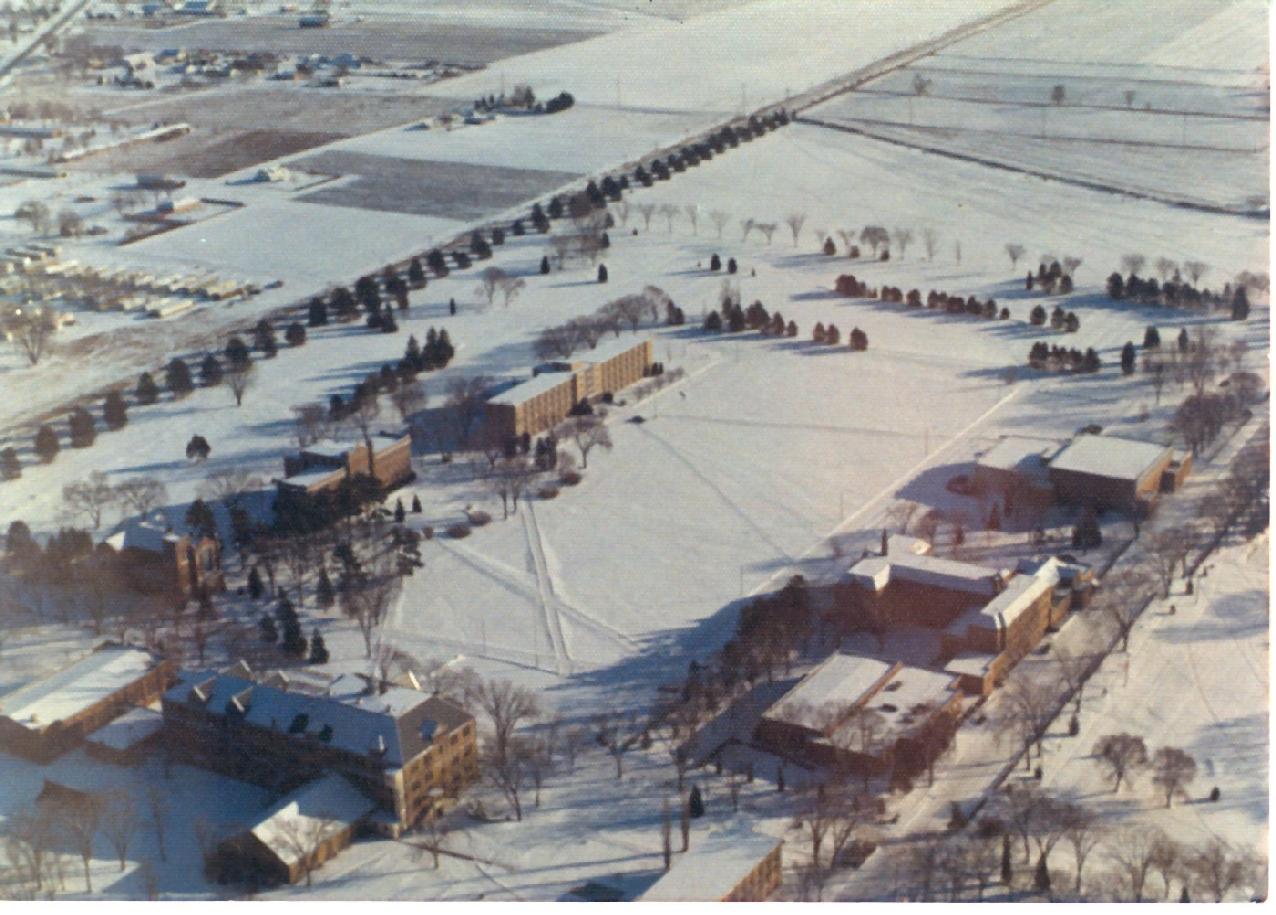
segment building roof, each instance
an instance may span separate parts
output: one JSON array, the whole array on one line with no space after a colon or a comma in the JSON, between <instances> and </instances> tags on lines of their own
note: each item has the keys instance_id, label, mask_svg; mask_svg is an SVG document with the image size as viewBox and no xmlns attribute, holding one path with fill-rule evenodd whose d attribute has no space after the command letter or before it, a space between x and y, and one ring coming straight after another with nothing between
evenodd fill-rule
<instances>
[{"instance_id":1,"label":"building roof","mask_svg":"<svg viewBox=\"0 0 1276 915\"><path fill-rule=\"evenodd\" d=\"M832 655L811 671L763 714L764 718L823 731L821 719L823 713L856 705L872 693L879 683L898 666L873 658L838 653Z\"/></svg>"},{"instance_id":2,"label":"building roof","mask_svg":"<svg viewBox=\"0 0 1276 915\"><path fill-rule=\"evenodd\" d=\"M951 674L976 676L981 679L986 676L997 656L996 654L971 650L967 650L959 653L945 664L945 670Z\"/></svg>"},{"instance_id":3,"label":"building roof","mask_svg":"<svg viewBox=\"0 0 1276 915\"><path fill-rule=\"evenodd\" d=\"M742 822L736 822L702 836L693 836L688 851L673 858L670 869L638 898L643 902L720 901L751 873L758 864L783 843L781 839L755 832Z\"/></svg>"},{"instance_id":4,"label":"building roof","mask_svg":"<svg viewBox=\"0 0 1276 915\"><path fill-rule=\"evenodd\" d=\"M895 738L905 735L923 724L958 692L958 684L954 673L935 671L923 668L901 666L869 700L867 707L885 719L884 736Z\"/></svg>"},{"instance_id":5,"label":"building roof","mask_svg":"<svg viewBox=\"0 0 1276 915\"><path fill-rule=\"evenodd\" d=\"M623 336L599 342L595 348L574 353L570 361L579 364L595 364L607 361L642 346L649 341L645 338L635 340L632 336L628 337Z\"/></svg>"},{"instance_id":6,"label":"building roof","mask_svg":"<svg viewBox=\"0 0 1276 915\"><path fill-rule=\"evenodd\" d=\"M1172 451L1168 446L1114 436L1092 435L1079 435L1059 452L1050 462L1050 469L1081 473L1113 479L1136 481Z\"/></svg>"},{"instance_id":7,"label":"building roof","mask_svg":"<svg viewBox=\"0 0 1276 915\"><path fill-rule=\"evenodd\" d=\"M98 703L141 678L156 666L155 659L145 651L123 648L103 648L55 673L0 696L0 714L31 730L41 732L54 723L74 716Z\"/></svg>"},{"instance_id":8,"label":"building roof","mask_svg":"<svg viewBox=\"0 0 1276 915\"><path fill-rule=\"evenodd\" d=\"M164 552L167 544L177 542L182 535L176 532L173 523L161 512L155 512L147 516L129 518L122 522L104 541L117 550L135 549L153 552Z\"/></svg>"},{"instance_id":9,"label":"building roof","mask_svg":"<svg viewBox=\"0 0 1276 915\"><path fill-rule=\"evenodd\" d=\"M1013 473L1046 482L1046 466L1051 457L1059 452L1064 442L1058 440L1013 436L1006 436L977 459L977 466Z\"/></svg>"},{"instance_id":10,"label":"building roof","mask_svg":"<svg viewBox=\"0 0 1276 915\"><path fill-rule=\"evenodd\" d=\"M340 775L331 774L309 782L285 796L268 809L248 831L286 865L295 864L317 844L315 840L324 838L348 828L377 806Z\"/></svg>"},{"instance_id":11,"label":"building roof","mask_svg":"<svg viewBox=\"0 0 1276 915\"><path fill-rule=\"evenodd\" d=\"M507 405L516 406L557 387L571 384L574 376L570 373L554 372L546 372L516 384L488 399L487 403L494 405Z\"/></svg>"},{"instance_id":12,"label":"building roof","mask_svg":"<svg viewBox=\"0 0 1276 915\"><path fill-rule=\"evenodd\" d=\"M285 485L306 488L323 483L333 478L344 478L345 472L344 468L327 466L315 466L277 481Z\"/></svg>"},{"instance_id":13,"label":"building roof","mask_svg":"<svg viewBox=\"0 0 1276 915\"><path fill-rule=\"evenodd\" d=\"M262 728L278 731L299 740L313 739L355 755L379 757L388 768L397 768L427 749L436 733L446 733L471 719L467 712L447 700L403 687L391 686L380 692L361 677L347 674L333 678L322 695L312 686L302 690L292 688L287 677L272 676L265 683L232 673L182 671L178 683L163 695L166 703L199 705L218 715L242 715L244 722Z\"/></svg>"},{"instance_id":14,"label":"building roof","mask_svg":"<svg viewBox=\"0 0 1276 915\"><path fill-rule=\"evenodd\" d=\"M907 552L897 555L873 556L860 560L849 571L851 582L880 593L893 579L991 597L997 593L998 572L990 568L936 557Z\"/></svg>"},{"instance_id":15,"label":"building roof","mask_svg":"<svg viewBox=\"0 0 1276 915\"><path fill-rule=\"evenodd\" d=\"M162 729L163 719L161 712L150 708L137 707L95 731L87 738L87 742L120 752L126 752Z\"/></svg>"}]
</instances>

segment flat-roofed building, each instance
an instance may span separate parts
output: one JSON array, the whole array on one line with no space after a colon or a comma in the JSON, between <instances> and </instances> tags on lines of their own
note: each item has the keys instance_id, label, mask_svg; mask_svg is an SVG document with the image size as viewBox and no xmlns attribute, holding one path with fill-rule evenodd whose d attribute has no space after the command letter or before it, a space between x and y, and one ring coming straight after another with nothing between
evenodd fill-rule
<instances>
[{"instance_id":1,"label":"flat-roofed building","mask_svg":"<svg viewBox=\"0 0 1276 915\"><path fill-rule=\"evenodd\" d=\"M910 775L925 765L926 755L945 745L962 707L963 694L955 674L837 652L821 663L764 713L754 735L758 741L780 755L814 765L843 765L854 771L875 775L895 771ZM865 746L859 718L862 712L871 713L876 724L872 741Z\"/></svg>"},{"instance_id":2,"label":"flat-roofed building","mask_svg":"<svg viewBox=\"0 0 1276 915\"><path fill-rule=\"evenodd\" d=\"M88 656L48 676L38 679L0 697L0 748L41 761L50 760L79 744L85 737L137 706L153 704L176 678L172 662L157 659L147 651L104 645Z\"/></svg>"},{"instance_id":3,"label":"flat-roofed building","mask_svg":"<svg viewBox=\"0 0 1276 915\"><path fill-rule=\"evenodd\" d=\"M1001 590L1003 573L983 566L909 552L891 553L885 556L872 556L862 559L849 569L847 578L850 588L850 614L863 618L876 628L898 628L903 626L944 627L956 615L971 606L991 600Z\"/></svg>"},{"instance_id":4,"label":"flat-roofed building","mask_svg":"<svg viewBox=\"0 0 1276 915\"><path fill-rule=\"evenodd\" d=\"M212 593L224 590L224 578L221 567L220 544L216 538L178 532L163 513L155 512L150 515L126 519L104 541L115 549L117 560L130 586L141 592L189 596L202 591Z\"/></svg>"},{"instance_id":5,"label":"flat-roofed building","mask_svg":"<svg viewBox=\"0 0 1276 915\"><path fill-rule=\"evenodd\" d=\"M652 367L652 341L620 338L599 343L595 349L576 354L569 360L547 363L538 366L534 377L510 387L489 399L486 408L486 419L499 437L506 440L539 434L563 421L581 400L592 400L623 389L645 377Z\"/></svg>"},{"instance_id":6,"label":"flat-roofed building","mask_svg":"<svg viewBox=\"0 0 1276 915\"><path fill-rule=\"evenodd\" d=\"M451 701L407 687L377 683L356 674L330 677L311 672L305 676L277 673L255 678L243 662L230 672L182 671L179 682L165 693L162 701L168 746L198 765L285 792L326 774L338 773L350 780L380 808L373 825L393 835L414 824L439 804L453 798L478 776L475 718Z\"/></svg>"},{"instance_id":7,"label":"flat-roofed building","mask_svg":"<svg viewBox=\"0 0 1276 915\"><path fill-rule=\"evenodd\" d=\"M1049 460L1064 446L1061 440L1035 438L1018 436L1005 436L976 459L972 482L977 493L1000 497L1007 508L1045 510L1053 500L1053 490L1049 475Z\"/></svg>"},{"instance_id":8,"label":"flat-roofed building","mask_svg":"<svg viewBox=\"0 0 1276 915\"><path fill-rule=\"evenodd\" d=\"M93 732L85 739L85 749L89 756L120 765L135 765L159 745L163 726L163 716L157 709L139 706L129 710L119 717Z\"/></svg>"},{"instance_id":9,"label":"flat-roofed building","mask_svg":"<svg viewBox=\"0 0 1276 915\"><path fill-rule=\"evenodd\" d=\"M1114 436L1082 434L1075 438L1050 461L1049 474L1057 499L1062 502L1089 506L1097 510L1116 510L1140 514L1149 512L1162 488L1162 478L1174 460L1173 450L1167 446Z\"/></svg>"},{"instance_id":10,"label":"flat-roofed building","mask_svg":"<svg viewBox=\"0 0 1276 915\"><path fill-rule=\"evenodd\" d=\"M755 832L741 823L710 832L704 836L693 836L688 851L673 857L670 869L637 899L641 902L760 902L770 898L782 881L782 840Z\"/></svg>"},{"instance_id":11,"label":"flat-roofed building","mask_svg":"<svg viewBox=\"0 0 1276 915\"><path fill-rule=\"evenodd\" d=\"M411 466L411 436L406 435L374 438L370 459L367 443L317 442L284 459L284 477L275 481L282 496L313 496L337 491L343 482L357 475L371 476L383 490L392 488L410 480L413 473Z\"/></svg>"}]
</instances>

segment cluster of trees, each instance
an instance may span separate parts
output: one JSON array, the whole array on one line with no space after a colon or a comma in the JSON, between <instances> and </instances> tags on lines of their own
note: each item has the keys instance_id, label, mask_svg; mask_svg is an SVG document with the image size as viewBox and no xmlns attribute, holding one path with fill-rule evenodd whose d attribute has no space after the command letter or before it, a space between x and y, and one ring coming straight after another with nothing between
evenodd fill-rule
<instances>
[{"instance_id":1,"label":"cluster of trees","mask_svg":"<svg viewBox=\"0 0 1276 915\"><path fill-rule=\"evenodd\" d=\"M1199 281L1211 268L1200 261L1188 261L1181 264L1164 257L1158 258L1153 265L1161 281L1154 276L1140 277L1147 259L1140 255L1127 255L1121 261L1127 276L1115 271L1107 279L1107 293L1113 300L1132 300L1142 304L1174 308L1222 310L1229 309L1233 320L1246 320L1250 310L1250 289L1264 294L1270 285L1266 274L1241 273L1234 282L1227 282L1220 293L1207 288L1198 288Z\"/></svg>"},{"instance_id":2,"label":"cluster of trees","mask_svg":"<svg viewBox=\"0 0 1276 915\"><path fill-rule=\"evenodd\" d=\"M1045 326L1048 318L1051 329L1063 332L1077 332L1080 327L1080 319L1072 312L1065 312L1060 306L1056 306L1048 315L1043 306L1037 304L1031 311L1029 317L1030 323L1035 326Z\"/></svg>"},{"instance_id":3,"label":"cluster of trees","mask_svg":"<svg viewBox=\"0 0 1276 915\"><path fill-rule=\"evenodd\" d=\"M741 681L751 684L764 675L769 683L780 669L789 671L794 656L814 632L816 618L806 580L800 575L794 575L779 591L756 597L742 607L734 636L724 645L721 655L722 677L728 688Z\"/></svg>"},{"instance_id":4,"label":"cluster of trees","mask_svg":"<svg viewBox=\"0 0 1276 915\"><path fill-rule=\"evenodd\" d=\"M1134 780L1139 774L1146 774L1167 808L1171 807L1175 797L1187 797L1187 788L1195 780L1197 768L1195 759L1180 747L1164 746L1151 753L1141 737L1126 733L1104 735L1096 741L1092 751L1092 758L1112 779L1114 793L1118 793L1123 785L1133 786Z\"/></svg>"},{"instance_id":5,"label":"cluster of trees","mask_svg":"<svg viewBox=\"0 0 1276 915\"><path fill-rule=\"evenodd\" d=\"M574 353L587 348L593 350L606 332L611 332L617 338L625 327L636 333L644 320L657 321L662 307L670 320L682 313L668 295L658 287L648 285L641 293L622 296L603 305L593 314L573 319L563 324L547 328L540 333L533 347L538 358L548 360L556 359L567 360Z\"/></svg>"},{"instance_id":6,"label":"cluster of trees","mask_svg":"<svg viewBox=\"0 0 1276 915\"><path fill-rule=\"evenodd\" d=\"M1077 349L1051 345L1039 340L1031 346L1028 363L1033 369L1047 371L1065 371L1075 373L1097 373L1102 367L1102 363L1096 351L1092 348L1087 348L1084 353Z\"/></svg>"},{"instance_id":7,"label":"cluster of trees","mask_svg":"<svg viewBox=\"0 0 1276 915\"><path fill-rule=\"evenodd\" d=\"M62 491L64 506L70 516L80 518L91 525L93 530L99 529L106 511L113 506L118 506L133 514L145 515L164 503L167 498L167 490L163 483L151 477L133 477L112 486L105 473L95 471L85 480L65 485Z\"/></svg>"},{"instance_id":8,"label":"cluster of trees","mask_svg":"<svg viewBox=\"0 0 1276 915\"><path fill-rule=\"evenodd\" d=\"M955 804L947 835L931 836L892 851L897 894L921 901L982 899L991 886L999 884L1013 890L1028 890L1052 899L1135 901L1170 900L1177 889L1179 902L1211 900L1219 903L1237 890L1260 889L1263 867L1252 853L1215 838L1193 846L1176 841L1158 827L1112 825L1083 804L1050 795L1030 783L1011 783L997 796L989 812L972 823ZM1049 857L1057 850L1065 855L1072 880L1060 882ZM1096 874L1095 862L1101 862L1104 869Z\"/></svg>"},{"instance_id":9,"label":"cluster of trees","mask_svg":"<svg viewBox=\"0 0 1276 915\"><path fill-rule=\"evenodd\" d=\"M1062 294L1070 294L1073 290L1073 273L1083 263L1079 257L1065 257L1061 262L1049 255L1044 255L1035 276L1030 270L1026 275L1025 288L1030 291L1037 287L1046 295L1053 295L1056 290ZM1017 260L1017 256L1012 255L1012 263ZM1008 254L1013 246L1007 245Z\"/></svg>"}]
</instances>

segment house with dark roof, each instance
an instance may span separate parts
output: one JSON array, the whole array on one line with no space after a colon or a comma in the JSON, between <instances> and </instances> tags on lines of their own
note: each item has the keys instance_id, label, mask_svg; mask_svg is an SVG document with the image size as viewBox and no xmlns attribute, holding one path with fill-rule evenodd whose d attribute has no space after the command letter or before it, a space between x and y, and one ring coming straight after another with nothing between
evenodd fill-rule
<instances>
[{"instance_id":1,"label":"house with dark roof","mask_svg":"<svg viewBox=\"0 0 1276 915\"><path fill-rule=\"evenodd\" d=\"M450 700L358 675L294 677L281 673L255 677L243 661L229 672L182 671L176 684L163 695L162 704L168 744L173 752L199 765L285 793L329 773L342 774L378 807L371 824L392 835L414 824L439 804L453 798L478 777L476 728L473 716Z\"/></svg>"}]
</instances>

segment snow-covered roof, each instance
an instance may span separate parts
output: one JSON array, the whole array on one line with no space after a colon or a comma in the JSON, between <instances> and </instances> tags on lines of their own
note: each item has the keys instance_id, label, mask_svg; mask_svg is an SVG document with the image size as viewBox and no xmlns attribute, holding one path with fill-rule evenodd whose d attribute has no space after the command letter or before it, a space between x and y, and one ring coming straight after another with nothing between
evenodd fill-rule
<instances>
[{"instance_id":1,"label":"snow-covered roof","mask_svg":"<svg viewBox=\"0 0 1276 915\"><path fill-rule=\"evenodd\" d=\"M155 659L145 651L123 648L103 648L49 676L28 684L0 697L0 714L33 731L42 731L56 722L72 717L137 681L155 667Z\"/></svg>"},{"instance_id":2,"label":"snow-covered roof","mask_svg":"<svg viewBox=\"0 0 1276 915\"><path fill-rule=\"evenodd\" d=\"M983 678L988 672L997 655L990 653L969 650L960 652L945 665L946 672L956 675L968 675Z\"/></svg>"},{"instance_id":3,"label":"snow-covered roof","mask_svg":"<svg viewBox=\"0 0 1276 915\"><path fill-rule=\"evenodd\" d=\"M979 608L968 623L979 628L1005 630L1044 594L1052 590L1058 582L1058 575L1051 570L1044 570L1039 575L1019 575L1012 578L1003 591L987 604Z\"/></svg>"},{"instance_id":4,"label":"snow-covered roof","mask_svg":"<svg viewBox=\"0 0 1276 915\"><path fill-rule=\"evenodd\" d=\"M343 461L348 453L356 446L351 443L344 443L329 439L325 439L311 443L301 450L301 454L306 454Z\"/></svg>"},{"instance_id":5,"label":"snow-covered roof","mask_svg":"<svg viewBox=\"0 0 1276 915\"><path fill-rule=\"evenodd\" d=\"M607 361L642 346L647 342L646 338L637 340L627 337L621 337L599 342L594 349L581 351L573 354L572 361L576 363L595 364Z\"/></svg>"},{"instance_id":6,"label":"snow-covered roof","mask_svg":"<svg viewBox=\"0 0 1276 915\"><path fill-rule=\"evenodd\" d=\"M375 808L375 804L340 775L330 774L308 783L278 800L249 831L285 865L294 864L322 839L348 828Z\"/></svg>"},{"instance_id":7,"label":"snow-covered roof","mask_svg":"<svg viewBox=\"0 0 1276 915\"><path fill-rule=\"evenodd\" d=\"M182 671L178 683L163 696L166 703L199 705L216 715L241 714L245 723L288 734L298 740L314 739L353 754L379 757L387 767L397 768L420 753L431 743L436 733L447 733L470 719L465 711L447 700L402 687L391 686L381 693L360 676L344 675L334 678L325 693L319 696L313 687L298 692L288 688L288 680L271 677L270 682L260 682L241 676L226 673Z\"/></svg>"},{"instance_id":8,"label":"snow-covered roof","mask_svg":"<svg viewBox=\"0 0 1276 915\"><path fill-rule=\"evenodd\" d=\"M173 543L179 540L181 535L175 532L174 523L161 512L155 512L147 516L129 518L122 522L104 541L117 550L128 549L135 549L153 552L164 552L167 543Z\"/></svg>"},{"instance_id":9,"label":"snow-covered roof","mask_svg":"<svg viewBox=\"0 0 1276 915\"><path fill-rule=\"evenodd\" d=\"M87 742L121 752L125 752L159 731L163 725L163 718L160 712L151 708L137 707L95 731L87 738Z\"/></svg>"},{"instance_id":10,"label":"snow-covered roof","mask_svg":"<svg viewBox=\"0 0 1276 915\"><path fill-rule=\"evenodd\" d=\"M860 560L848 571L852 583L880 592L894 579L992 597L997 591L998 572L986 567L925 555L917 555L907 552L897 555L873 556Z\"/></svg>"},{"instance_id":11,"label":"snow-covered roof","mask_svg":"<svg viewBox=\"0 0 1276 915\"><path fill-rule=\"evenodd\" d=\"M877 659L840 653L835 653L811 671L764 713L764 718L821 730L820 715L833 709L842 710L860 703L896 666Z\"/></svg>"},{"instance_id":12,"label":"snow-covered roof","mask_svg":"<svg viewBox=\"0 0 1276 915\"><path fill-rule=\"evenodd\" d=\"M742 822L738 821L701 837L693 835L687 852L674 856L670 869L638 898L643 902L721 901L782 843L781 839L755 832Z\"/></svg>"},{"instance_id":13,"label":"snow-covered roof","mask_svg":"<svg viewBox=\"0 0 1276 915\"><path fill-rule=\"evenodd\" d=\"M285 478L281 481L287 485L307 488L324 482L335 477L340 478L344 476L345 470L339 467L321 466L315 466Z\"/></svg>"},{"instance_id":14,"label":"snow-covered roof","mask_svg":"<svg viewBox=\"0 0 1276 915\"><path fill-rule=\"evenodd\" d=\"M1027 477L1045 479L1046 475L1046 465L1052 456L1058 453L1063 443L1057 440L1011 436L1006 436L976 460L977 466L1014 473Z\"/></svg>"},{"instance_id":15,"label":"snow-covered roof","mask_svg":"<svg viewBox=\"0 0 1276 915\"><path fill-rule=\"evenodd\" d=\"M493 405L507 405L516 406L544 393L560 386L571 384L574 376L568 373L548 372L518 383L490 398L487 402Z\"/></svg>"},{"instance_id":16,"label":"snow-covered roof","mask_svg":"<svg viewBox=\"0 0 1276 915\"><path fill-rule=\"evenodd\" d=\"M1092 435L1079 435L1051 460L1050 466L1051 470L1061 470L1123 480L1137 480L1172 451L1167 446L1114 436Z\"/></svg>"},{"instance_id":17,"label":"snow-covered roof","mask_svg":"<svg viewBox=\"0 0 1276 915\"><path fill-rule=\"evenodd\" d=\"M905 735L924 723L957 693L958 686L955 674L914 667L900 667L889 680L871 698L867 707L884 719L886 734L893 738ZM913 713L921 706L927 707L924 712Z\"/></svg>"},{"instance_id":18,"label":"snow-covered roof","mask_svg":"<svg viewBox=\"0 0 1276 915\"><path fill-rule=\"evenodd\" d=\"M893 533L888 535L887 542L887 555L892 556L904 554L919 555L928 555L931 551L932 545L924 539L904 534Z\"/></svg>"}]
</instances>

